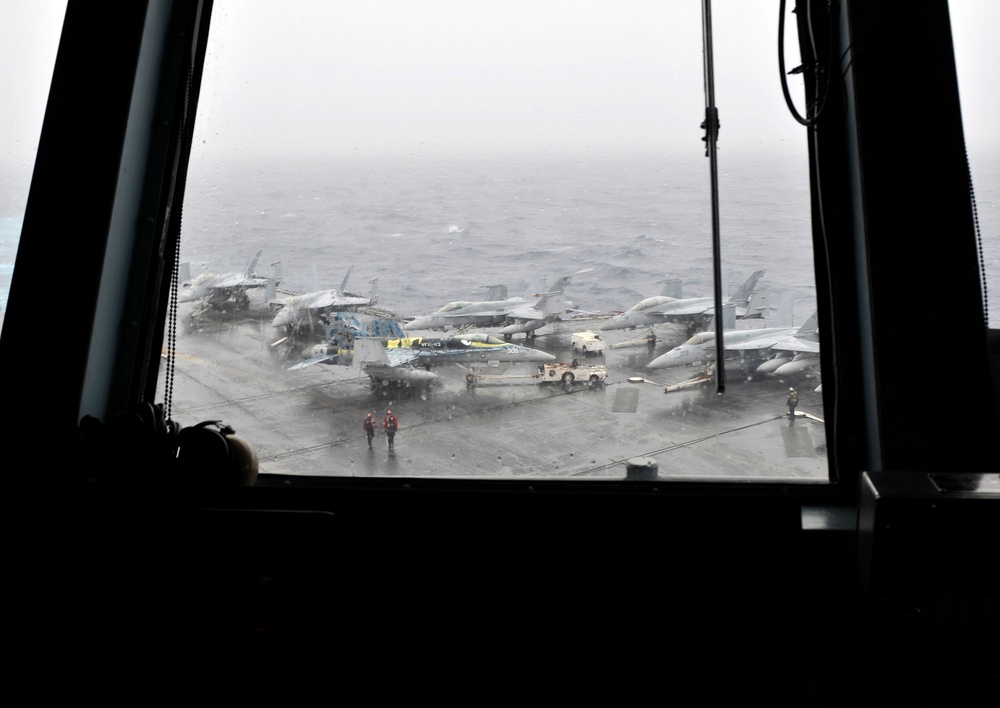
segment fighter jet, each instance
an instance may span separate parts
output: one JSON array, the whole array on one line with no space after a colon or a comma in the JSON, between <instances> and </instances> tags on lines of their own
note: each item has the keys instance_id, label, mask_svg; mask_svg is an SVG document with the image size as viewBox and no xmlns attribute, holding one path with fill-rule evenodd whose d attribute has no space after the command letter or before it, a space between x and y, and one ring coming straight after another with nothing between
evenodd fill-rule
<instances>
[{"instance_id":1,"label":"fighter jet","mask_svg":"<svg viewBox=\"0 0 1000 708\"><path fill-rule=\"evenodd\" d=\"M536 331L547 324L561 319L563 315L576 308L574 303L565 300L563 289L570 279L567 277L560 280L552 291L539 294L538 299L530 305L521 305L508 312L504 319L507 324L497 331L506 341L510 341L513 334L524 333L528 339L534 338Z\"/></svg>"},{"instance_id":2,"label":"fighter jet","mask_svg":"<svg viewBox=\"0 0 1000 708\"><path fill-rule=\"evenodd\" d=\"M353 360L355 340L366 338L377 338L381 340L397 339L405 336L401 325L395 318L357 312L338 311L332 313L323 329L323 341L303 350L303 360L288 369L297 370L320 363L351 365ZM283 344L290 337L284 337L271 346Z\"/></svg>"},{"instance_id":3,"label":"fighter jet","mask_svg":"<svg viewBox=\"0 0 1000 708\"><path fill-rule=\"evenodd\" d=\"M337 349L333 342L311 348L310 358L290 369L298 369L326 359L352 365L370 376L374 385L387 386L393 383L402 383L409 386L431 384L438 376L429 368L449 363L494 365L498 363L539 362L551 362L556 358L547 352L504 341L490 335L475 333L453 338L395 338L386 340L375 337L359 337Z\"/></svg>"},{"instance_id":4,"label":"fighter jet","mask_svg":"<svg viewBox=\"0 0 1000 708\"><path fill-rule=\"evenodd\" d=\"M787 346L794 346L795 340L806 340L816 334L816 312L799 327L789 326L780 326L738 330L731 327L725 328L723 332L723 345L728 355L746 357L750 354L756 358L765 358L778 347ZM699 362L715 361L716 357L715 332L710 330L697 333L685 342L647 363L647 369L659 369L679 366ZM792 362L790 356L780 364ZM818 340L815 351L818 356Z\"/></svg>"},{"instance_id":5,"label":"fighter jet","mask_svg":"<svg viewBox=\"0 0 1000 708\"><path fill-rule=\"evenodd\" d=\"M820 365L820 349L817 314L816 311L794 334L776 339L766 350L762 348L757 351L759 355L771 355L755 369L757 373L772 374L781 376L806 373ZM756 344L764 344L764 340L758 340Z\"/></svg>"},{"instance_id":6,"label":"fighter jet","mask_svg":"<svg viewBox=\"0 0 1000 708\"><path fill-rule=\"evenodd\" d=\"M503 341L491 335L480 333L469 333L459 337L437 338L420 337L392 339L388 340L384 349L387 361L391 366L414 365L427 367L439 364L454 363L523 362L548 362L556 360L554 356L546 352L521 345Z\"/></svg>"},{"instance_id":7,"label":"fighter jet","mask_svg":"<svg viewBox=\"0 0 1000 708\"><path fill-rule=\"evenodd\" d=\"M625 312L614 317L601 325L600 329L604 331L647 326L654 326L666 323L679 323L688 325L690 329L704 325L712 318L714 309L714 297L678 298L662 295L645 298ZM751 304L751 297L764 271L760 270L753 273L737 291L724 304L734 304L736 319L744 319L754 317L762 317L767 309L766 302L759 298Z\"/></svg>"},{"instance_id":8,"label":"fighter jet","mask_svg":"<svg viewBox=\"0 0 1000 708\"><path fill-rule=\"evenodd\" d=\"M269 278L256 274L255 269L262 251L258 251L248 262L247 266L243 272L216 275L207 273L202 274L191 280L189 263L180 264L182 288L178 296L178 302L187 302L202 301L203 307L191 314L193 316L210 308L221 309L231 305L235 309L246 309L249 305L248 290L256 288L265 287L270 283L277 283L276 277Z\"/></svg>"},{"instance_id":9,"label":"fighter jet","mask_svg":"<svg viewBox=\"0 0 1000 708\"><path fill-rule=\"evenodd\" d=\"M514 333L524 333L530 337L539 328L556 319L576 306L564 299L563 292L571 279L570 275L560 278L550 291L540 292L531 287L524 297L518 297L501 300L490 300L477 302L459 301L449 303L430 315L416 318L404 326L405 331L430 330L447 330L452 328L472 326L477 327L503 326L499 333L507 339Z\"/></svg>"},{"instance_id":10,"label":"fighter jet","mask_svg":"<svg viewBox=\"0 0 1000 708\"><path fill-rule=\"evenodd\" d=\"M394 382L402 382L407 385L427 383L437 376L430 371L431 367L449 363L495 365L499 363L526 362L550 362L555 360L554 356L546 352L521 345L505 342L495 337L480 333L453 338L410 338L390 339L384 347L378 339L359 339L355 341L354 353L355 363L371 378L373 385L387 386Z\"/></svg>"},{"instance_id":11,"label":"fighter jet","mask_svg":"<svg viewBox=\"0 0 1000 708\"><path fill-rule=\"evenodd\" d=\"M385 386L389 382L399 380L414 382L414 377L432 373L428 369L434 366L453 363L494 365L500 363L537 362L555 362L555 356L546 352L521 345L507 342L486 334L476 333L453 338L405 338L388 340L384 348L377 339L360 339L355 341L355 357L374 383Z\"/></svg>"},{"instance_id":12,"label":"fighter jet","mask_svg":"<svg viewBox=\"0 0 1000 708\"><path fill-rule=\"evenodd\" d=\"M330 313L338 311L349 311L373 304L376 297L377 277L372 279L372 296L367 298L346 291L347 283L353 269L351 265L341 284L340 290L330 289L281 298L269 297L267 304L278 311L272 322L273 327L303 327L314 328L327 319Z\"/></svg>"}]
</instances>

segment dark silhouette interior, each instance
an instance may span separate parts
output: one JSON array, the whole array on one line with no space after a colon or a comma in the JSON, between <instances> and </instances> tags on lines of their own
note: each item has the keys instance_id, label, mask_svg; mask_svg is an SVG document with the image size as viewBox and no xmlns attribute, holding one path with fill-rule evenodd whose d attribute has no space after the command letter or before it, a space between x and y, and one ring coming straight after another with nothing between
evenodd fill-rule
<instances>
[{"instance_id":1,"label":"dark silhouette interior","mask_svg":"<svg viewBox=\"0 0 1000 708\"><path fill-rule=\"evenodd\" d=\"M139 0L108 5L70 0L46 111L0 347L4 396L2 436L8 451L18 651L51 678L72 666L98 682L110 666L187 675L183 657L283 656L321 646L344 683L365 677L420 694L470 681L478 698L502 687L558 687L560 697L603 683L629 702L653 695L689 704L840 705L979 705L999 695L998 585L1000 518L996 335L986 325L947 2L798 1L795 19L812 24L818 47L800 39L814 121L808 128L815 251L831 481L827 484L744 485L636 480L609 482L259 478L252 487L183 482L157 456L156 423L139 422L124 455L78 444L82 410L103 419L152 399L165 326L187 158L212 2ZM927 362L901 350L913 327L899 297L917 281L940 283L941 296L921 299L920 322L945 323L943 337L964 342L962 385L975 391L956 402L959 384L927 385ZM38 375L35 351L48 338L58 342L57 365Z\"/></svg>"}]
</instances>

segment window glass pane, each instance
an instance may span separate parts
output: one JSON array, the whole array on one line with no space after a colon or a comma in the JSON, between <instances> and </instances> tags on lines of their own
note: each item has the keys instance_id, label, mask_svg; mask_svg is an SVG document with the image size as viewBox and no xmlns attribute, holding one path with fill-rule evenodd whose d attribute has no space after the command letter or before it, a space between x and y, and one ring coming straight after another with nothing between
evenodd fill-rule
<instances>
[{"instance_id":1,"label":"window glass pane","mask_svg":"<svg viewBox=\"0 0 1000 708\"><path fill-rule=\"evenodd\" d=\"M702 140L704 113L700 3L469 2L225 2L216 2L186 196L181 252L183 287L172 412L181 425L222 419L255 444L263 472L320 475L622 478L628 459L654 459L661 476L823 481L828 477L815 326L807 323L816 306L811 247L806 135L784 106L777 65L777 9L733 0L713 2L716 63L724 291L738 301L736 315L758 312L763 317L735 320L736 333L751 329L766 337L730 354L727 392L717 396L702 363L650 368L650 364L710 325L697 298L712 296L710 172ZM612 316L661 293L682 301L652 320L618 326ZM480 301L496 302L441 332L418 318L438 311L469 316ZM340 300L347 313L331 312L329 293L312 300L286 298L332 289L375 304ZM401 425L391 452L382 424L390 408ZM362 423L370 410L380 427L370 452ZM281 303L314 304L282 320ZM789 387L798 389L796 415L789 418ZM327 362L292 369L322 355ZM749 281L752 298L738 292Z\"/></svg>"},{"instance_id":2,"label":"window glass pane","mask_svg":"<svg viewBox=\"0 0 1000 708\"><path fill-rule=\"evenodd\" d=\"M1000 132L997 128L996 116L1000 113L1000 98L993 86L993 78L1000 63L994 29L1000 22L1000 5L982 0L951 0L949 6L952 25L966 145L975 195L988 299L988 325L994 329L1000 329L1000 240L997 235L1000 224Z\"/></svg>"},{"instance_id":3,"label":"window glass pane","mask_svg":"<svg viewBox=\"0 0 1000 708\"><path fill-rule=\"evenodd\" d=\"M31 176L66 5L66 0L41 0L31 3L3 3L0 7L0 94L0 135L4 148L0 153L0 330L2 327Z\"/></svg>"}]
</instances>

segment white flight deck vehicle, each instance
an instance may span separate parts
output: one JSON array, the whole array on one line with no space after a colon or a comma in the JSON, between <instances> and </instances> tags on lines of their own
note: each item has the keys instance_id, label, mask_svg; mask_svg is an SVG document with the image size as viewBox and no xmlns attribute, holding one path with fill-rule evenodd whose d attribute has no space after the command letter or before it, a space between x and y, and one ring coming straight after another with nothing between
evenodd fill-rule
<instances>
[{"instance_id":1,"label":"white flight deck vehicle","mask_svg":"<svg viewBox=\"0 0 1000 708\"><path fill-rule=\"evenodd\" d=\"M583 354L593 354L602 353L605 348L605 342L601 340L599 334L591 331L573 332L571 340L573 350L581 352Z\"/></svg>"}]
</instances>

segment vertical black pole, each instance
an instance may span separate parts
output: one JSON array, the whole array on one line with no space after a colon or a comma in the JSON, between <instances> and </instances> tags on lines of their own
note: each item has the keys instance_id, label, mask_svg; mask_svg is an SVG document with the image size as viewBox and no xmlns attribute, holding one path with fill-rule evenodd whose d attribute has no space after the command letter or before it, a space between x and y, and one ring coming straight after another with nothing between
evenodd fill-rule
<instances>
[{"instance_id":1,"label":"vertical black pole","mask_svg":"<svg viewBox=\"0 0 1000 708\"><path fill-rule=\"evenodd\" d=\"M711 0L703 0L703 42L705 93L705 120L701 127L705 130L706 154L710 160L713 255L714 311L716 350L716 377L717 393L722 394L725 389L725 379L722 302L720 229L719 216L717 154L717 140L719 127L718 114L715 104L714 87L714 65L712 45L711 10Z\"/></svg>"}]
</instances>

